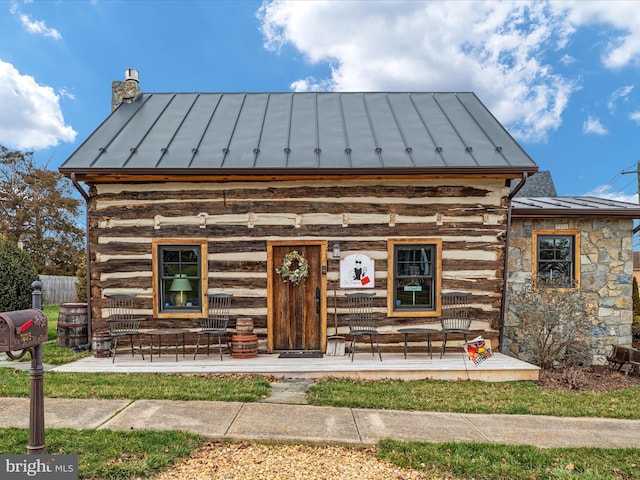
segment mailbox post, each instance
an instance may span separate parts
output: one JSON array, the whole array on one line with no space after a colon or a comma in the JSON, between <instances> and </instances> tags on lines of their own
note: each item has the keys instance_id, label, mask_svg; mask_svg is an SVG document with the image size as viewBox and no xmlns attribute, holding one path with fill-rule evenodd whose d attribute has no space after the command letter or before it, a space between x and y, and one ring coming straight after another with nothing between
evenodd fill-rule
<instances>
[{"instance_id":1,"label":"mailbox post","mask_svg":"<svg viewBox=\"0 0 640 480\"><path fill-rule=\"evenodd\" d=\"M42 343L38 343L30 348L31 356L30 385L30 407L29 430L29 443L27 447L27 453L34 454L46 454L46 448L45 437L44 396L43 385L44 369L42 359ZM32 308L41 310L41 300L42 294L40 281L35 281L32 285ZM47 330L47 339L48 337L48 328Z\"/></svg>"},{"instance_id":2,"label":"mailbox post","mask_svg":"<svg viewBox=\"0 0 640 480\"><path fill-rule=\"evenodd\" d=\"M0 312L0 351L4 351L11 359L21 359L28 351L31 356L30 389L29 443L27 447L27 454L46 454L46 448L44 430L44 401L43 380L42 345L48 338L47 318L41 309L41 283L37 281L32 284L33 289L32 298L32 309L9 312ZM11 352L22 350L19 354L15 355Z\"/></svg>"}]
</instances>

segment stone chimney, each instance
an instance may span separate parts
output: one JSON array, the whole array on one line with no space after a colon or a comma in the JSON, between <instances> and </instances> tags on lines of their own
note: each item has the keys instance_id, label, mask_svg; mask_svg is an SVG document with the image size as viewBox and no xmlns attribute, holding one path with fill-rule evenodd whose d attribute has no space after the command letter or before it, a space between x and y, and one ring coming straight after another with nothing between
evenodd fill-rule
<instances>
[{"instance_id":1,"label":"stone chimney","mask_svg":"<svg viewBox=\"0 0 640 480\"><path fill-rule=\"evenodd\" d=\"M130 103L136 100L142 93L142 92L139 86L139 73L137 69L129 68L125 70L125 81L112 81L112 99L111 110L114 111L121 103Z\"/></svg>"}]
</instances>

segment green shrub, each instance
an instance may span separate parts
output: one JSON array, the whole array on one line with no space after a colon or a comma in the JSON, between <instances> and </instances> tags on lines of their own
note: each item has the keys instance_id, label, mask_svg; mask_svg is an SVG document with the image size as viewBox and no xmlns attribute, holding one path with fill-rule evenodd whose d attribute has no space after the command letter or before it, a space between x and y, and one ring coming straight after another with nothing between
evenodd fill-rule
<instances>
[{"instance_id":1,"label":"green shrub","mask_svg":"<svg viewBox=\"0 0 640 480\"><path fill-rule=\"evenodd\" d=\"M37 270L32 260L27 253L18 248L16 245L3 237L0 237L0 312L26 309L32 307L32 283L39 279Z\"/></svg>"}]
</instances>

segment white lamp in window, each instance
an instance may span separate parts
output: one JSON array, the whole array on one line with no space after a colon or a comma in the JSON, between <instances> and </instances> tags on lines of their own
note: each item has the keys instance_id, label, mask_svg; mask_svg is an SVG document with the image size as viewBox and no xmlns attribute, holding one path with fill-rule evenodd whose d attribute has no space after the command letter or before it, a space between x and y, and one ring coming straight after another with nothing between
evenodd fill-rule
<instances>
[{"instance_id":1,"label":"white lamp in window","mask_svg":"<svg viewBox=\"0 0 640 480\"><path fill-rule=\"evenodd\" d=\"M171 284L170 289L171 292L177 292L175 295L175 301L177 306L185 306L187 299L187 292L192 291L191 285L185 274L177 274Z\"/></svg>"}]
</instances>

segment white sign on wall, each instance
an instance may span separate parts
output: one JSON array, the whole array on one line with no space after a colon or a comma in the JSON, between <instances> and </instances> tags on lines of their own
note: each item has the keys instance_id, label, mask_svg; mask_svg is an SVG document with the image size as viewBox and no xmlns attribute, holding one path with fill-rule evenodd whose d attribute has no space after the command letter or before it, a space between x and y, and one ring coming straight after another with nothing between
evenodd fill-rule
<instances>
[{"instance_id":1,"label":"white sign on wall","mask_svg":"<svg viewBox=\"0 0 640 480\"><path fill-rule=\"evenodd\" d=\"M373 288L375 285L375 263L369 256L362 254L354 254L344 257L340 262L340 288Z\"/></svg>"}]
</instances>

